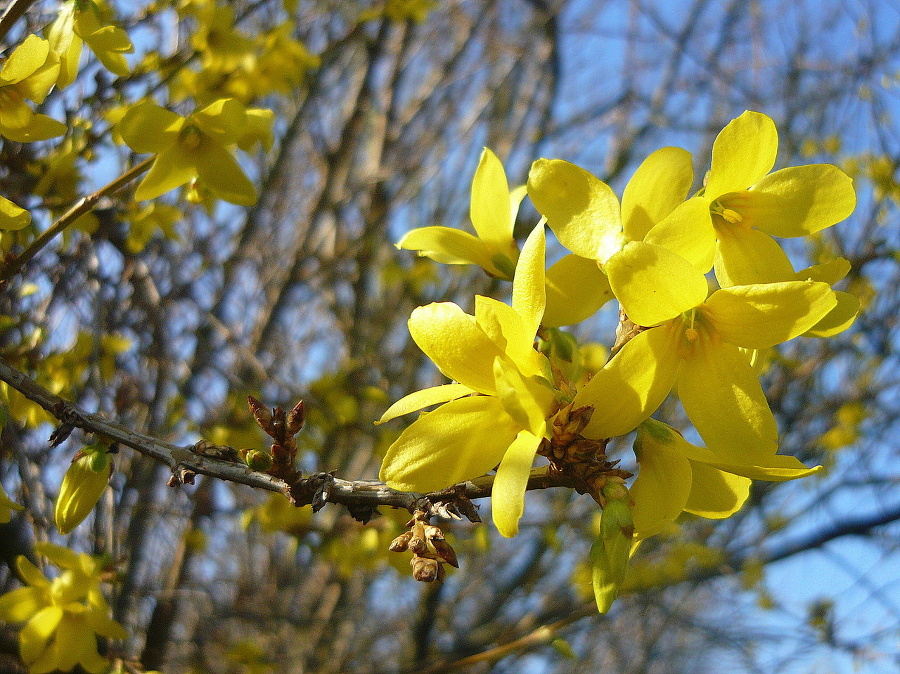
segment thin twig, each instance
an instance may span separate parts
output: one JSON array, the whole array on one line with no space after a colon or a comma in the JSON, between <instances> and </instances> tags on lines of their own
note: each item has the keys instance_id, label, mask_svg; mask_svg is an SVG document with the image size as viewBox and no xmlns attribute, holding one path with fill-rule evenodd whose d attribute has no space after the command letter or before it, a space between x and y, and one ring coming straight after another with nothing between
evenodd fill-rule
<instances>
[{"instance_id":1,"label":"thin twig","mask_svg":"<svg viewBox=\"0 0 900 674\"><path fill-rule=\"evenodd\" d=\"M35 0L14 0L7 6L0 19L0 42L2 42L12 27L25 13L32 4L34 4Z\"/></svg>"},{"instance_id":2,"label":"thin twig","mask_svg":"<svg viewBox=\"0 0 900 674\"><path fill-rule=\"evenodd\" d=\"M56 236L72 224L81 216L89 212L102 198L113 194L149 169L156 157L155 155L142 161L100 189L80 200L41 234L20 254L0 268L0 283L10 279L33 257Z\"/></svg>"}]
</instances>

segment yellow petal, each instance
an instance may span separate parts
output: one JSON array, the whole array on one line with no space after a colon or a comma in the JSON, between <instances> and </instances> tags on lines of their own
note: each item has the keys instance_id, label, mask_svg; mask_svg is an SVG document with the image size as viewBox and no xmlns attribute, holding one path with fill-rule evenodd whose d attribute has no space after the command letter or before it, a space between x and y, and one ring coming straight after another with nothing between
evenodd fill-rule
<instances>
[{"instance_id":1,"label":"yellow petal","mask_svg":"<svg viewBox=\"0 0 900 674\"><path fill-rule=\"evenodd\" d=\"M140 201L152 199L187 183L195 177L197 173L191 154L185 151L176 143L165 151L159 154L135 192L135 200Z\"/></svg>"},{"instance_id":2,"label":"yellow petal","mask_svg":"<svg viewBox=\"0 0 900 674\"><path fill-rule=\"evenodd\" d=\"M398 417L430 406L444 403L470 394L475 391L461 384L448 384L428 388L409 394L392 404L375 424L381 424Z\"/></svg>"},{"instance_id":3,"label":"yellow petal","mask_svg":"<svg viewBox=\"0 0 900 674\"><path fill-rule=\"evenodd\" d=\"M20 633L20 655L27 664L33 663L40 658L47 646L47 642L52 636L63 617L63 609L57 606L47 606L36 613L22 629Z\"/></svg>"},{"instance_id":4,"label":"yellow petal","mask_svg":"<svg viewBox=\"0 0 900 674\"><path fill-rule=\"evenodd\" d=\"M542 323L545 327L558 327L578 323L594 315L613 296L607 277L600 269L596 261L571 254L562 258L546 271L546 307Z\"/></svg>"},{"instance_id":5,"label":"yellow petal","mask_svg":"<svg viewBox=\"0 0 900 674\"><path fill-rule=\"evenodd\" d=\"M122 138L131 149L138 153L157 153L176 142L179 134L184 125L185 119L175 113L160 107L147 100L131 108L122 118L117 125L117 129Z\"/></svg>"},{"instance_id":6,"label":"yellow petal","mask_svg":"<svg viewBox=\"0 0 900 674\"><path fill-rule=\"evenodd\" d=\"M702 197L694 197L678 206L665 218L649 231L644 239L646 243L656 244L677 253L690 262L703 274L712 269L716 245L716 236L707 202Z\"/></svg>"},{"instance_id":7,"label":"yellow petal","mask_svg":"<svg viewBox=\"0 0 900 674\"><path fill-rule=\"evenodd\" d=\"M257 197L255 188L244 172L240 165L227 149L213 138L204 138L194 153L194 160L201 183L217 197L234 204L245 206L253 205L256 201Z\"/></svg>"},{"instance_id":8,"label":"yellow petal","mask_svg":"<svg viewBox=\"0 0 900 674\"><path fill-rule=\"evenodd\" d=\"M741 508L748 497L751 484L751 479L724 472L705 464L691 462L693 477L691 491L684 509L687 512L706 518L721 519L729 517Z\"/></svg>"},{"instance_id":9,"label":"yellow petal","mask_svg":"<svg viewBox=\"0 0 900 674\"><path fill-rule=\"evenodd\" d=\"M810 281L789 281L791 282L748 285L724 288L714 292L702 307L701 312L709 321L718 335L725 341L745 348L762 349L787 341L809 330L832 310L837 304L835 294L827 284Z\"/></svg>"},{"instance_id":10,"label":"yellow petal","mask_svg":"<svg viewBox=\"0 0 900 674\"><path fill-rule=\"evenodd\" d=\"M503 537L514 537L518 532L518 524L524 511L524 502L527 483L541 438L523 430L516 437L505 453L497 471L492 489L491 507L494 524Z\"/></svg>"},{"instance_id":11,"label":"yellow petal","mask_svg":"<svg viewBox=\"0 0 900 674\"><path fill-rule=\"evenodd\" d=\"M734 345L702 338L693 343L692 353L683 362L677 377L677 391L687 414L708 447L714 448L721 460L752 464L756 457L774 455L778 447L778 433L775 421L756 375L746 356Z\"/></svg>"},{"instance_id":12,"label":"yellow petal","mask_svg":"<svg viewBox=\"0 0 900 674\"><path fill-rule=\"evenodd\" d=\"M524 330L530 337L532 342L541 322L546 304L545 263L545 236L543 224L538 224L530 234L524 245L517 264L512 289L512 307L521 318Z\"/></svg>"},{"instance_id":13,"label":"yellow petal","mask_svg":"<svg viewBox=\"0 0 900 674\"><path fill-rule=\"evenodd\" d=\"M247 114L245 106L235 99L228 98L216 100L202 109L191 114L187 122L196 124L205 134L212 137L219 143L225 145L236 144L246 131L247 125Z\"/></svg>"},{"instance_id":14,"label":"yellow petal","mask_svg":"<svg viewBox=\"0 0 900 674\"><path fill-rule=\"evenodd\" d=\"M626 186L622 198L622 219L624 234L630 241L642 241L652 227L659 223L684 201L693 182L692 158L688 151L676 147L664 147L650 154L638 168Z\"/></svg>"},{"instance_id":15,"label":"yellow petal","mask_svg":"<svg viewBox=\"0 0 900 674\"><path fill-rule=\"evenodd\" d=\"M84 455L72 462L64 475L55 507L55 522L60 534L67 534L80 524L91 512L106 489L111 472L111 464L107 461L101 470L94 470L93 463L94 459L93 455Z\"/></svg>"},{"instance_id":16,"label":"yellow petal","mask_svg":"<svg viewBox=\"0 0 900 674\"><path fill-rule=\"evenodd\" d=\"M730 122L718 135L713 145L711 166L704 194L705 198L712 201L726 193L744 190L755 184L772 169L775 162L778 145L777 131L774 122L767 116L758 112L747 111Z\"/></svg>"},{"instance_id":17,"label":"yellow petal","mask_svg":"<svg viewBox=\"0 0 900 674\"><path fill-rule=\"evenodd\" d=\"M474 227L480 239L500 249L506 248L513 239L513 223L510 205L510 191L505 171L501 162L491 150L484 147L472 183L470 205L470 216Z\"/></svg>"},{"instance_id":18,"label":"yellow petal","mask_svg":"<svg viewBox=\"0 0 900 674\"><path fill-rule=\"evenodd\" d=\"M21 208L11 201L1 196L0 197L0 230L18 230L23 228L30 224L31 216L27 210Z\"/></svg>"},{"instance_id":19,"label":"yellow petal","mask_svg":"<svg viewBox=\"0 0 900 674\"><path fill-rule=\"evenodd\" d=\"M500 358L494 360L494 371L497 393L505 411L523 428L538 436L543 436L546 431L546 420L550 413L555 399L554 392L548 384L542 384L539 378L525 377L511 364Z\"/></svg>"},{"instance_id":20,"label":"yellow petal","mask_svg":"<svg viewBox=\"0 0 900 674\"><path fill-rule=\"evenodd\" d=\"M656 438L642 425L638 430L634 448L639 464L638 476L629 491L634 501L632 512L636 539L643 539L660 533L680 515L684 508L691 490L692 474L690 463L686 458Z\"/></svg>"},{"instance_id":21,"label":"yellow petal","mask_svg":"<svg viewBox=\"0 0 900 674\"><path fill-rule=\"evenodd\" d=\"M4 127L0 130L4 136L16 142L26 143L35 142L46 140L63 135L67 132L68 127L64 124L43 114L34 114L27 125L23 128L13 129Z\"/></svg>"},{"instance_id":22,"label":"yellow petal","mask_svg":"<svg viewBox=\"0 0 900 674\"><path fill-rule=\"evenodd\" d=\"M474 317L465 313L454 303L433 303L413 310L408 323L411 335L416 343L447 377L482 393L494 393L493 360L499 356L503 356L503 352L477 325Z\"/></svg>"},{"instance_id":23,"label":"yellow petal","mask_svg":"<svg viewBox=\"0 0 900 674\"><path fill-rule=\"evenodd\" d=\"M393 488L405 491L429 492L446 488L456 483L484 475L499 464L508 448L521 429L511 417L505 413L498 399L486 396L475 396L452 401L421 417L404 431L388 450L380 470L380 479Z\"/></svg>"},{"instance_id":24,"label":"yellow petal","mask_svg":"<svg viewBox=\"0 0 900 674\"><path fill-rule=\"evenodd\" d=\"M16 83L24 79L33 73L45 63L50 51L50 43L36 35L31 34L10 54L0 70L0 83Z\"/></svg>"},{"instance_id":25,"label":"yellow petal","mask_svg":"<svg viewBox=\"0 0 900 674\"><path fill-rule=\"evenodd\" d=\"M524 376L543 375L548 366L545 358L534 349L535 331L527 329L519 314L511 307L492 298L476 295L475 302L476 321L478 326L491 340L518 368Z\"/></svg>"},{"instance_id":26,"label":"yellow petal","mask_svg":"<svg viewBox=\"0 0 900 674\"><path fill-rule=\"evenodd\" d=\"M618 253L612 257L604 267L613 291L629 318L638 325L647 326L657 325L701 304L707 297L708 285L704 275L680 255L660 246L641 242L630 242Z\"/></svg>"},{"instance_id":27,"label":"yellow petal","mask_svg":"<svg viewBox=\"0 0 900 674\"><path fill-rule=\"evenodd\" d=\"M838 257L831 261L810 266L796 273L792 279L784 279L802 281L809 280L823 282L829 285L833 285L844 278L848 274L851 269L851 265L849 261L842 257Z\"/></svg>"},{"instance_id":28,"label":"yellow petal","mask_svg":"<svg viewBox=\"0 0 900 674\"><path fill-rule=\"evenodd\" d=\"M594 408L591 420L582 433L587 438L608 438L626 434L635 428L655 411L670 392L678 370L678 335L669 325L641 332L627 343L575 396L574 408L590 405Z\"/></svg>"},{"instance_id":29,"label":"yellow petal","mask_svg":"<svg viewBox=\"0 0 900 674\"><path fill-rule=\"evenodd\" d=\"M431 226L411 230L396 244L397 248L417 251L419 255L444 264L475 264L489 270L494 270L490 251L482 240L466 232L451 228L439 226Z\"/></svg>"},{"instance_id":30,"label":"yellow petal","mask_svg":"<svg viewBox=\"0 0 900 674\"><path fill-rule=\"evenodd\" d=\"M50 588L51 582L37 566L25 557L20 555L16 560L16 568L24 581L29 585L40 588Z\"/></svg>"},{"instance_id":31,"label":"yellow petal","mask_svg":"<svg viewBox=\"0 0 900 674\"><path fill-rule=\"evenodd\" d=\"M830 312L804 334L804 336L822 338L829 337L844 331L852 325L861 308L860 300L852 294L836 290L835 295L837 305Z\"/></svg>"},{"instance_id":32,"label":"yellow petal","mask_svg":"<svg viewBox=\"0 0 900 674\"><path fill-rule=\"evenodd\" d=\"M532 164L528 180L528 194L540 214L547 218L548 224L562 244L576 255L604 262L623 245L624 239L621 229L619 203L610 187L588 172L573 164L562 160L539 159Z\"/></svg>"},{"instance_id":33,"label":"yellow petal","mask_svg":"<svg viewBox=\"0 0 900 674\"><path fill-rule=\"evenodd\" d=\"M11 623L17 623L26 622L47 604L47 595L36 587L21 587L0 596L0 620Z\"/></svg>"},{"instance_id":34,"label":"yellow petal","mask_svg":"<svg viewBox=\"0 0 900 674\"><path fill-rule=\"evenodd\" d=\"M758 283L769 283L789 280L794 277L793 267L784 251L769 235L759 230L740 227L722 226L716 230L719 236L715 258L715 274L720 286L725 287Z\"/></svg>"},{"instance_id":35,"label":"yellow petal","mask_svg":"<svg viewBox=\"0 0 900 674\"><path fill-rule=\"evenodd\" d=\"M766 176L749 191L723 197L720 202L723 206L734 210L741 215L746 225L758 228L774 236L783 237L796 237L808 235L835 224L848 217L856 206L856 197L851 178L835 166L824 164L816 164L783 169Z\"/></svg>"},{"instance_id":36,"label":"yellow petal","mask_svg":"<svg viewBox=\"0 0 900 674\"><path fill-rule=\"evenodd\" d=\"M105 610L92 610L85 615L89 626L96 633L111 639L123 640L128 638L128 634L121 624L107 616Z\"/></svg>"}]
</instances>

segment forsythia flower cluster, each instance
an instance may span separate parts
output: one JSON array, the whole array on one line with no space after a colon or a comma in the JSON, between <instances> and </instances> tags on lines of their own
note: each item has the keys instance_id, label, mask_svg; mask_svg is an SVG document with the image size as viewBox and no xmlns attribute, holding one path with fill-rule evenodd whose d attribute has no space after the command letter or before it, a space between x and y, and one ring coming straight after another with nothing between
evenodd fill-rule
<instances>
[{"instance_id":1,"label":"forsythia flower cluster","mask_svg":"<svg viewBox=\"0 0 900 674\"><path fill-rule=\"evenodd\" d=\"M100 588L102 568L95 558L51 543L36 543L35 550L63 571L51 581L36 566L22 555L16 561L17 570L27 584L0 597L0 619L12 623L25 623L19 634L20 653L31 674L39 674L56 671L70 671L79 665L88 672L99 673L107 670L110 662L97 652L97 635L123 640L128 635L120 624L108 617L110 610Z\"/></svg>"},{"instance_id":2,"label":"forsythia flower cluster","mask_svg":"<svg viewBox=\"0 0 900 674\"><path fill-rule=\"evenodd\" d=\"M380 476L390 487L428 493L496 470L492 498L492 518L503 536L517 534L527 483L536 455L545 456L551 470L575 480L604 508L601 529L592 552L595 594L600 611L608 609L622 582L628 559L639 541L662 531L684 512L710 518L729 517L746 501L751 479L785 481L814 473L794 457L778 455L778 431L753 363L757 353L801 335L827 337L849 327L860 307L854 296L831 289L850 269L842 258L797 272L775 238L807 236L845 219L856 207L852 180L832 165L806 165L772 172L778 145L774 121L759 112L746 112L725 127L714 142L710 169L703 186L691 196L692 158L687 151L669 146L650 155L630 180L620 202L608 185L567 161L540 159L532 164L526 188L510 191L501 162L488 150L484 151L472 184L471 217L477 236L442 226L412 230L397 245L445 263L481 265L490 275L512 281L512 305L476 295L474 316L450 302L416 308L408 322L412 338L453 383L418 391L392 405L380 422L439 404L404 430L384 458ZM559 327L586 319L611 297L618 299L622 318L614 356L592 377L580 375L553 346L561 341ZM649 418L673 391L706 446L693 445L665 423ZM608 439L635 431L636 480L604 455ZM519 252L512 233L517 210L525 191L542 217ZM545 271L545 222L571 254Z\"/></svg>"}]
</instances>

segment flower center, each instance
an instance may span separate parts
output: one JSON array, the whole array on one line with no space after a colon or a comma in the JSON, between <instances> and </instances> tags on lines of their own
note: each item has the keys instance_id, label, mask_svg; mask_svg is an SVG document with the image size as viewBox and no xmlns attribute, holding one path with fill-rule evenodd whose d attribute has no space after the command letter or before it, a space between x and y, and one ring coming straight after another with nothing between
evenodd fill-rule
<instances>
[{"instance_id":1,"label":"flower center","mask_svg":"<svg viewBox=\"0 0 900 674\"><path fill-rule=\"evenodd\" d=\"M743 217L737 212L731 209L725 207L718 201L714 201L710 209L712 214L720 216L722 218L727 222L731 224L737 224L743 222Z\"/></svg>"},{"instance_id":2,"label":"flower center","mask_svg":"<svg viewBox=\"0 0 900 674\"><path fill-rule=\"evenodd\" d=\"M195 125L190 125L182 129L179 135L179 141L184 148L188 150L193 150L199 147L202 141L203 134Z\"/></svg>"}]
</instances>

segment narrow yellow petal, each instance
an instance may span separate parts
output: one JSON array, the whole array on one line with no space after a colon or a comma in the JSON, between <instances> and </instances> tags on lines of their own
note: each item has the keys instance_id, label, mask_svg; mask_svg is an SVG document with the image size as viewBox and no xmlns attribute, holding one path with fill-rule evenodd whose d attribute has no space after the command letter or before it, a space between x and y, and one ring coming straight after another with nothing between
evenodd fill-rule
<instances>
[{"instance_id":1,"label":"narrow yellow petal","mask_svg":"<svg viewBox=\"0 0 900 674\"><path fill-rule=\"evenodd\" d=\"M494 360L494 373L498 396L506 412L523 428L538 436L544 436L547 427L546 420L550 413L555 399L554 393L549 384L543 385L540 379L533 377L523 377L516 367L500 358Z\"/></svg>"},{"instance_id":2,"label":"narrow yellow petal","mask_svg":"<svg viewBox=\"0 0 900 674\"><path fill-rule=\"evenodd\" d=\"M775 455L778 447L778 433L775 421L756 375L746 356L734 345L702 338L694 342L691 354L683 362L677 377L677 391L687 414L708 447L713 448L723 461L733 461L739 463L752 463L757 457Z\"/></svg>"},{"instance_id":3,"label":"narrow yellow petal","mask_svg":"<svg viewBox=\"0 0 900 674\"><path fill-rule=\"evenodd\" d=\"M50 51L50 42L30 33L19 46L15 48L3 64L0 70L0 81L12 83L17 83L33 73L44 64Z\"/></svg>"},{"instance_id":4,"label":"narrow yellow petal","mask_svg":"<svg viewBox=\"0 0 900 674\"><path fill-rule=\"evenodd\" d=\"M723 340L744 348L759 349L770 347L802 334L813 327L837 305L835 294L827 284L811 281L789 281L791 282L747 285L721 289L712 294L700 310Z\"/></svg>"},{"instance_id":5,"label":"narrow yellow petal","mask_svg":"<svg viewBox=\"0 0 900 674\"><path fill-rule=\"evenodd\" d=\"M474 393L472 389L461 384L448 384L428 388L409 394L392 404L375 424L381 424L398 417L434 405L440 404Z\"/></svg>"},{"instance_id":6,"label":"narrow yellow petal","mask_svg":"<svg viewBox=\"0 0 900 674\"><path fill-rule=\"evenodd\" d=\"M777 154L778 142L776 124L767 116L759 112L745 111L742 115L731 121L718 135L713 145L711 166L704 193L705 198L712 201L727 193L744 190L755 184L773 168Z\"/></svg>"},{"instance_id":7,"label":"narrow yellow petal","mask_svg":"<svg viewBox=\"0 0 900 674\"><path fill-rule=\"evenodd\" d=\"M152 199L187 183L197 175L197 171L193 161L193 157L175 144L157 156L150 169L135 192L135 200L142 201Z\"/></svg>"},{"instance_id":8,"label":"narrow yellow petal","mask_svg":"<svg viewBox=\"0 0 900 674\"><path fill-rule=\"evenodd\" d=\"M27 621L46 605L47 601L46 595L37 588L33 587L21 587L0 596L0 620L11 623L19 623Z\"/></svg>"},{"instance_id":9,"label":"narrow yellow petal","mask_svg":"<svg viewBox=\"0 0 900 674\"><path fill-rule=\"evenodd\" d=\"M794 277L793 267L784 251L769 235L759 230L740 227L722 226L716 229L719 235L715 257L715 272L718 283L722 287L760 283L769 283L790 280Z\"/></svg>"},{"instance_id":10,"label":"narrow yellow petal","mask_svg":"<svg viewBox=\"0 0 900 674\"><path fill-rule=\"evenodd\" d=\"M501 162L490 149L484 147L472 183L470 206L470 216L474 227L480 239L501 249L508 247L508 243L513 239L513 223L510 206L510 191L505 171Z\"/></svg>"},{"instance_id":11,"label":"narrow yellow petal","mask_svg":"<svg viewBox=\"0 0 900 674\"><path fill-rule=\"evenodd\" d=\"M183 127L185 119L178 114L160 107L149 101L144 101L132 107L117 124L117 131L128 146L137 153L157 153L177 141L178 134Z\"/></svg>"},{"instance_id":12,"label":"narrow yellow petal","mask_svg":"<svg viewBox=\"0 0 900 674\"><path fill-rule=\"evenodd\" d=\"M621 228L619 203L610 187L588 172L573 164L562 160L539 159L532 164L528 180L528 194L540 214L547 218L548 224L562 244L576 255L604 262L623 245L624 239Z\"/></svg>"},{"instance_id":13,"label":"narrow yellow petal","mask_svg":"<svg viewBox=\"0 0 900 674\"><path fill-rule=\"evenodd\" d=\"M689 460L673 449L667 443L661 442L641 426L638 430L634 448L639 464L639 469L637 477L629 492L635 502L632 510L636 538L643 539L658 534L678 517L684 509L691 491L692 473Z\"/></svg>"},{"instance_id":14,"label":"narrow yellow petal","mask_svg":"<svg viewBox=\"0 0 900 674\"><path fill-rule=\"evenodd\" d=\"M626 186L622 198L622 220L624 233L629 240L638 241L643 239L653 226L659 223L684 201L693 182L692 158L688 151L676 147L664 147L650 154L638 168Z\"/></svg>"},{"instance_id":15,"label":"narrow yellow petal","mask_svg":"<svg viewBox=\"0 0 900 674\"><path fill-rule=\"evenodd\" d=\"M706 518L715 519L723 519L729 517L741 508L749 495L751 480L748 478L724 472L703 463L690 462L693 475L691 491L684 509L687 512Z\"/></svg>"},{"instance_id":16,"label":"narrow yellow petal","mask_svg":"<svg viewBox=\"0 0 900 674\"><path fill-rule=\"evenodd\" d=\"M733 209L741 215L747 225L758 228L774 236L783 237L798 237L814 233L844 220L854 211L856 198L852 179L835 166L822 164L786 168L766 176L749 191L724 197L719 201L724 207Z\"/></svg>"},{"instance_id":17,"label":"narrow yellow petal","mask_svg":"<svg viewBox=\"0 0 900 674\"><path fill-rule=\"evenodd\" d=\"M200 145L194 152L194 161L197 168L198 177L203 186L217 197L233 204L245 206L253 205L257 201L256 189L232 154L216 140L211 138L204 138Z\"/></svg>"},{"instance_id":18,"label":"narrow yellow petal","mask_svg":"<svg viewBox=\"0 0 900 674\"><path fill-rule=\"evenodd\" d=\"M62 619L64 614L62 608L54 605L44 607L34 615L22 629L20 633L20 655L27 665L39 659L44 652L48 642Z\"/></svg>"},{"instance_id":19,"label":"narrow yellow petal","mask_svg":"<svg viewBox=\"0 0 900 674\"><path fill-rule=\"evenodd\" d=\"M546 307L542 323L546 327L558 327L578 323L594 315L613 295L607 277L600 269L596 261L571 254L562 258L546 271Z\"/></svg>"},{"instance_id":20,"label":"narrow yellow petal","mask_svg":"<svg viewBox=\"0 0 900 674\"><path fill-rule=\"evenodd\" d=\"M469 233L461 230L440 226L430 226L411 230L396 244L397 248L417 251L419 255L444 264L475 264L492 271L494 266L491 260L491 252L483 241Z\"/></svg>"},{"instance_id":21,"label":"narrow yellow petal","mask_svg":"<svg viewBox=\"0 0 900 674\"><path fill-rule=\"evenodd\" d=\"M396 490L424 492L435 491L485 474L499 464L508 448L521 429L503 409L498 399L486 396L473 396L448 402L432 412L424 414L404 431L388 450L380 470L380 479Z\"/></svg>"},{"instance_id":22,"label":"narrow yellow petal","mask_svg":"<svg viewBox=\"0 0 900 674\"><path fill-rule=\"evenodd\" d=\"M838 257L831 261L810 266L796 273L792 279L782 279L785 280L795 280L802 281L809 280L823 282L829 285L833 285L844 278L848 274L851 269L851 265L849 261L842 257Z\"/></svg>"},{"instance_id":23,"label":"narrow yellow petal","mask_svg":"<svg viewBox=\"0 0 900 674\"><path fill-rule=\"evenodd\" d=\"M804 334L804 336L822 338L829 337L844 331L852 325L861 308L860 300L852 294L836 290L835 295L838 304L830 312Z\"/></svg>"},{"instance_id":24,"label":"narrow yellow petal","mask_svg":"<svg viewBox=\"0 0 900 674\"><path fill-rule=\"evenodd\" d=\"M495 299L476 295L475 302L476 321L478 326L491 340L513 362L525 376L541 375L545 373L547 365L545 357L534 349L535 331L527 327L518 312L508 305Z\"/></svg>"},{"instance_id":25,"label":"narrow yellow petal","mask_svg":"<svg viewBox=\"0 0 900 674\"><path fill-rule=\"evenodd\" d=\"M0 230L18 230L27 226L31 221L31 215L27 210L23 209L4 197L0 196Z\"/></svg>"},{"instance_id":26,"label":"narrow yellow petal","mask_svg":"<svg viewBox=\"0 0 900 674\"><path fill-rule=\"evenodd\" d=\"M618 253L611 258L604 267L613 291L629 318L638 325L649 326L657 325L701 304L707 297L708 285L703 273L678 254L660 246L641 242L630 242Z\"/></svg>"},{"instance_id":27,"label":"narrow yellow petal","mask_svg":"<svg viewBox=\"0 0 900 674\"><path fill-rule=\"evenodd\" d=\"M532 343L543 316L546 302L545 263L545 233L543 224L538 224L531 232L524 245L517 264L512 289L512 306L522 319L524 330L531 338Z\"/></svg>"},{"instance_id":28,"label":"narrow yellow petal","mask_svg":"<svg viewBox=\"0 0 900 674\"><path fill-rule=\"evenodd\" d=\"M524 502L527 483L541 438L523 430L516 437L505 453L497 471L492 489L491 507L494 524L503 537L514 537L518 532L519 522L524 511Z\"/></svg>"},{"instance_id":29,"label":"narrow yellow petal","mask_svg":"<svg viewBox=\"0 0 900 674\"><path fill-rule=\"evenodd\" d=\"M577 394L574 400L575 408L590 405L594 408L591 420L582 433L587 438L607 438L623 435L633 430L656 410L671 390L679 367L678 344L678 335L671 326L663 326L641 332L627 343Z\"/></svg>"},{"instance_id":30,"label":"narrow yellow petal","mask_svg":"<svg viewBox=\"0 0 900 674\"><path fill-rule=\"evenodd\" d=\"M677 253L690 262L703 274L712 269L716 245L716 236L707 202L702 197L694 197L676 207L670 214L649 231L644 239L646 243L656 244Z\"/></svg>"},{"instance_id":31,"label":"narrow yellow petal","mask_svg":"<svg viewBox=\"0 0 900 674\"><path fill-rule=\"evenodd\" d=\"M408 323L410 333L416 343L447 377L481 393L494 393L493 360L498 356L502 356L503 352L476 323L474 317L465 313L454 303L433 303L413 310Z\"/></svg>"}]
</instances>

